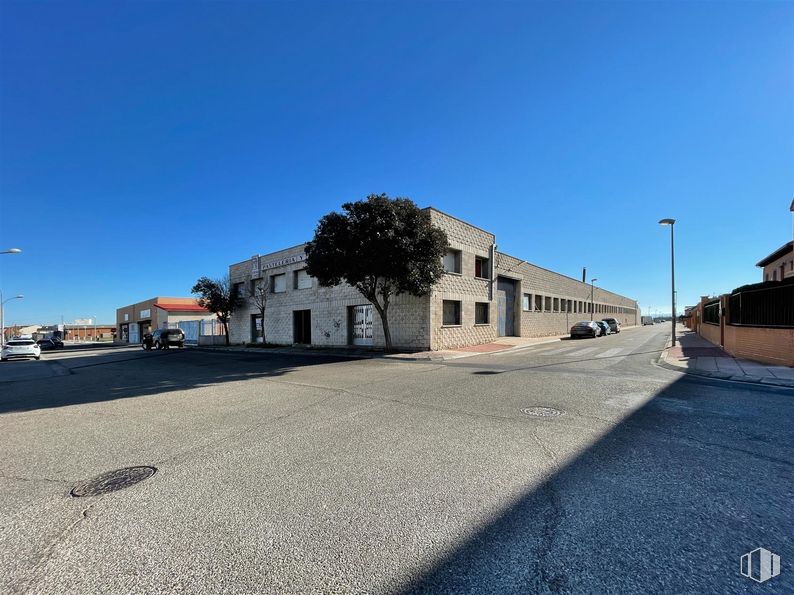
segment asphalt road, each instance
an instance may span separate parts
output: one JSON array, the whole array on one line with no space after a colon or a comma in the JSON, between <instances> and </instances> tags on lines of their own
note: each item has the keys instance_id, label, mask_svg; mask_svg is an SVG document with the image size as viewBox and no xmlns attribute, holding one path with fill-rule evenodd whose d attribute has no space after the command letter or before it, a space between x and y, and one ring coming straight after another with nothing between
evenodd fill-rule
<instances>
[{"instance_id":1,"label":"asphalt road","mask_svg":"<svg viewBox=\"0 0 794 595\"><path fill-rule=\"evenodd\" d=\"M515 352L478 356L441 364L267 354L229 354L194 351L146 352L130 349L45 357L60 376L12 382L4 364L0 368L0 592L211 593L275 592L582 593L794 593L794 430L793 390L687 377L654 365L670 326L631 329L606 338L550 343ZM100 496L74 498L69 493L76 484L110 470L135 465L154 465L157 474L131 487ZM760 586L739 574L740 555L763 546L782 557L782 573Z\"/></svg>"}]
</instances>

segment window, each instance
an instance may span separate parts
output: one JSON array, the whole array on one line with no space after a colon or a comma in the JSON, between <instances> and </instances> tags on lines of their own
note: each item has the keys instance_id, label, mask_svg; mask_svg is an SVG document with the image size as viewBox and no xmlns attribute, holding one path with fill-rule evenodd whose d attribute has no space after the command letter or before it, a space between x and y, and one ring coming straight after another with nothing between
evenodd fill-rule
<instances>
[{"instance_id":1,"label":"window","mask_svg":"<svg viewBox=\"0 0 794 595\"><path fill-rule=\"evenodd\" d=\"M536 294L535 297L535 311L542 311L543 307L543 296L541 295Z\"/></svg>"},{"instance_id":2,"label":"window","mask_svg":"<svg viewBox=\"0 0 794 595\"><path fill-rule=\"evenodd\" d=\"M489 324L489 303L481 303L479 302L475 304L475 324Z\"/></svg>"},{"instance_id":3,"label":"window","mask_svg":"<svg viewBox=\"0 0 794 595\"><path fill-rule=\"evenodd\" d=\"M294 289L308 289L312 287L312 279L307 273L306 269L302 269L294 271Z\"/></svg>"},{"instance_id":4,"label":"window","mask_svg":"<svg viewBox=\"0 0 794 595\"><path fill-rule=\"evenodd\" d=\"M234 283L232 289L236 292L238 296L244 297L245 295L245 284L244 282L240 282L238 283Z\"/></svg>"},{"instance_id":5,"label":"window","mask_svg":"<svg viewBox=\"0 0 794 595\"><path fill-rule=\"evenodd\" d=\"M555 312L559 312L560 310L560 302L559 298L553 298L553 311Z\"/></svg>"},{"instance_id":6,"label":"window","mask_svg":"<svg viewBox=\"0 0 794 595\"><path fill-rule=\"evenodd\" d=\"M445 272L461 274L461 250L448 249L443 259L443 267Z\"/></svg>"},{"instance_id":7,"label":"window","mask_svg":"<svg viewBox=\"0 0 794 595\"><path fill-rule=\"evenodd\" d=\"M573 304L572 300L566 300L566 312L572 313L573 311Z\"/></svg>"},{"instance_id":8,"label":"window","mask_svg":"<svg viewBox=\"0 0 794 595\"><path fill-rule=\"evenodd\" d=\"M475 277L479 278L483 278L490 279L489 264L489 259L481 257L475 257Z\"/></svg>"},{"instance_id":9,"label":"window","mask_svg":"<svg viewBox=\"0 0 794 595\"><path fill-rule=\"evenodd\" d=\"M530 294L523 294L522 305L522 310L524 311L528 311L531 309L532 295Z\"/></svg>"},{"instance_id":10,"label":"window","mask_svg":"<svg viewBox=\"0 0 794 595\"><path fill-rule=\"evenodd\" d=\"M271 292L276 293L286 292L286 274L271 275Z\"/></svg>"},{"instance_id":11,"label":"window","mask_svg":"<svg viewBox=\"0 0 794 595\"><path fill-rule=\"evenodd\" d=\"M461 302L459 301L443 300L443 326L457 326L461 324Z\"/></svg>"},{"instance_id":12,"label":"window","mask_svg":"<svg viewBox=\"0 0 794 595\"><path fill-rule=\"evenodd\" d=\"M544 311L549 313L552 309L552 298L547 296L544 301Z\"/></svg>"}]
</instances>

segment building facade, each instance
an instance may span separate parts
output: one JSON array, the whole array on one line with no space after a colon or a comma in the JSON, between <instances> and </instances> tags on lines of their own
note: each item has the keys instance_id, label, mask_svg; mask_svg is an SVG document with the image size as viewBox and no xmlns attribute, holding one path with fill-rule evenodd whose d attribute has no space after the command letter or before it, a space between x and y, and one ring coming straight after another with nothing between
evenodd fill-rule
<instances>
[{"instance_id":1,"label":"building facade","mask_svg":"<svg viewBox=\"0 0 794 595\"><path fill-rule=\"evenodd\" d=\"M428 295L421 297L402 295L393 299L388 311L393 346L408 350L449 349L493 341L502 336L524 336L535 337L565 334L576 321L591 318L590 311L594 309L593 318L614 317L627 327L639 324L640 309L635 300L542 268L498 251L494 234L433 208L427 208L433 224L448 235L449 249L444 259L445 274ZM244 298L244 305L234 314L230 327L231 341L236 344L255 342L260 337L262 320L254 298L260 286L266 296L265 339L268 343L331 346L384 346L380 316L358 291L348 285L326 288L305 273L305 243L294 247L230 265L230 279Z\"/></svg>"},{"instance_id":2,"label":"building facade","mask_svg":"<svg viewBox=\"0 0 794 595\"><path fill-rule=\"evenodd\" d=\"M181 322L203 321L215 319L214 315L199 305L194 298L175 297L156 297L116 309L116 341L123 343L138 343L142 341L143 335L159 328L166 328L177 325Z\"/></svg>"},{"instance_id":3,"label":"building facade","mask_svg":"<svg viewBox=\"0 0 794 595\"><path fill-rule=\"evenodd\" d=\"M762 268L762 281L777 281L794 276L794 241L789 241L774 252L758 262L756 266Z\"/></svg>"}]
</instances>

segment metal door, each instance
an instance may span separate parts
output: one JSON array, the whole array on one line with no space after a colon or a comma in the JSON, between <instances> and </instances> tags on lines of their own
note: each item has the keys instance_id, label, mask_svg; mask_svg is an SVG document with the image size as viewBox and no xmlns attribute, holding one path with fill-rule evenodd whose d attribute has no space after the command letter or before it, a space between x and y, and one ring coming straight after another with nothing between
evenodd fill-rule
<instances>
[{"instance_id":1,"label":"metal door","mask_svg":"<svg viewBox=\"0 0 794 595\"><path fill-rule=\"evenodd\" d=\"M515 336L514 319L515 285L515 281L499 277L497 280L497 290L496 294L498 309L498 319L497 332L498 336Z\"/></svg>"},{"instance_id":2,"label":"metal door","mask_svg":"<svg viewBox=\"0 0 794 595\"><path fill-rule=\"evenodd\" d=\"M311 344L311 310L300 310L298 311L293 311L294 337L294 343L299 344Z\"/></svg>"},{"instance_id":3,"label":"metal door","mask_svg":"<svg viewBox=\"0 0 794 595\"><path fill-rule=\"evenodd\" d=\"M373 345L373 318L373 307L370 303L366 305L352 306L351 319L352 324L351 329L352 345Z\"/></svg>"},{"instance_id":4,"label":"metal door","mask_svg":"<svg viewBox=\"0 0 794 595\"><path fill-rule=\"evenodd\" d=\"M185 338L185 344L194 345L198 345L199 327L200 323L197 319L196 321L179 321L177 326L184 332Z\"/></svg>"},{"instance_id":5,"label":"metal door","mask_svg":"<svg viewBox=\"0 0 794 595\"><path fill-rule=\"evenodd\" d=\"M506 298L503 294L499 294L497 297L498 314L497 335L500 336L506 336L507 302Z\"/></svg>"}]
</instances>

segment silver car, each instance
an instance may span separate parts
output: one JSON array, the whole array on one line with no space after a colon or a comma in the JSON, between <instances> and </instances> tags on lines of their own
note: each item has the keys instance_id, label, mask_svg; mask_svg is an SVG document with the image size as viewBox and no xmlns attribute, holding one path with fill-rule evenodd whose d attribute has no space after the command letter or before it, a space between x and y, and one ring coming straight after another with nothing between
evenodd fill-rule
<instances>
[{"instance_id":1,"label":"silver car","mask_svg":"<svg viewBox=\"0 0 794 595\"><path fill-rule=\"evenodd\" d=\"M32 339L12 339L5 344L0 351L0 361L4 362L12 358L28 358L32 357L36 360L40 360L41 354L40 346Z\"/></svg>"}]
</instances>

